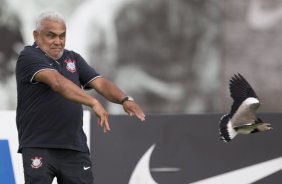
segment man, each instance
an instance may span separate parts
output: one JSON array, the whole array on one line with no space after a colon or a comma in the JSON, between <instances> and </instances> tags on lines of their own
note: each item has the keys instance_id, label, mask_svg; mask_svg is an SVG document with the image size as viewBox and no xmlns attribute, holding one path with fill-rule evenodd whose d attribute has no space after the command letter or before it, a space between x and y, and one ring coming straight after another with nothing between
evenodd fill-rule
<instances>
[{"instance_id":1,"label":"man","mask_svg":"<svg viewBox=\"0 0 282 184\"><path fill-rule=\"evenodd\" d=\"M110 81L100 76L94 69L90 67L80 55L74 52L65 49L66 27L64 19L57 12L47 12L40 15L36 23L36 28L33 34L35 42L32 46L26 46L20 54L16 67L16 74L18 98L17 115L16 119L19 138L19 152L22 153L25 179L26 184L51 184L54 177L57 177L58 184L72 184L93 183L92 169L89 154L89 150L86 143L86 137L82 129L83 105L89 106L98 117L98 122L106 134L110 129L108 118L109 114L103 107L98 100L86 93L80 88L90 89L94 89L111 102L122 104L125 111L131 116L135 116L142 121L146 120L142 110L134 101L131 97L127 96L115 85Z\"/></svg>"}]
</instances>

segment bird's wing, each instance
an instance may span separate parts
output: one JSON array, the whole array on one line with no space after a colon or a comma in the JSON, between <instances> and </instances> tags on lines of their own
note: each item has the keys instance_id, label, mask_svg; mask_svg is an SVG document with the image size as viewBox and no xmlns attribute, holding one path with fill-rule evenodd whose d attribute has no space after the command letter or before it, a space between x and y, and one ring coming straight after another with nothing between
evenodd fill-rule
<instances>
[{"instance_id":1,"label":"bird's wing","mask_svg":"<svg viewBox=\"0 0 282 184\"><path fill-rule=\"evenodd\" d=\"M256 109L260 106L258 105L250 105L252 100L247 100L248 98L255 99L259 102L259 100L254 90L253 89L243 76L239 74L235 74L230 80L229 86L230 94L233 100L233 102L230 113L232 117L234 115L244 101L246 102L245 106L241 108L242 110L240 111L244 111L244 109L249 109L258 110Z\"/></svg>"},{"instance_id":2,"label":"bird's wing","mask_svg":"<svg viewBox=\"0 0 282 184\"><path fill-rule=\"evenodd\" d=\"M258 99L253 97L249 97L241 103L237 110L233 115L231 119L232 125L233 128L243 126L250 125L254 124L256 119L257 119L255 114L260 105L260 103Z\"/></svg>"}]
</instances>

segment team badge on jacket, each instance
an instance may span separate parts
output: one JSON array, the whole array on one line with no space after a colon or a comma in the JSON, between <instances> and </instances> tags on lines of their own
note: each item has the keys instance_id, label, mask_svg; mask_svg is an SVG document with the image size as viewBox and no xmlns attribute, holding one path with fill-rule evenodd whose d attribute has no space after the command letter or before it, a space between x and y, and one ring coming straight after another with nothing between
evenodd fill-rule
<instances>
[{"instance_id":1,"label":"team badge on jacket","mask_svg":"<svg viewBox=\"0 0 282 184\"><path fill-rule=\"evenodd\" d=\"M32 162L31 167L35 169L37 169L41 167L42 165L42 160L41 162L42 158L43 157L33 157L35 158L31 158Z\"/></svg>"},{"instance_id":2,"label":"team badge on jacket","mask_svg":"<svg viewBox=\"0 0 282 184\"><path fill-rule=\"evenodd\" d=\"M66 68L66 69L72 73L76 72L76 69L75 60L73 60L67 59L69 60L65 60L63 61L67 63Z\"/></svg>"}]
</instances>

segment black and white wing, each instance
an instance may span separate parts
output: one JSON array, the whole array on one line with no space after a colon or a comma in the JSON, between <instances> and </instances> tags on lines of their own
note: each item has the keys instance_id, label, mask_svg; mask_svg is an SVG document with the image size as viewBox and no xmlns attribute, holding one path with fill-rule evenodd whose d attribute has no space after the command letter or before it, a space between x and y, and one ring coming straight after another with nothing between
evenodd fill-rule
<instances>
[{"instance_id":1,"label":"black and white wing","mask_svg":"<svg viewBox=\"0 0 282 184\"><path fill-rule=\"evenodd\" d=\"M255 114L260 105L260 101L255 92L251 86L242 75L238 74L232 77L229 84L230 94L233 100L233 105L232 103L230 114L232 118L233 127L236 127L245 125L249 124L256 119Z\"/></svg>"}]
</instances>

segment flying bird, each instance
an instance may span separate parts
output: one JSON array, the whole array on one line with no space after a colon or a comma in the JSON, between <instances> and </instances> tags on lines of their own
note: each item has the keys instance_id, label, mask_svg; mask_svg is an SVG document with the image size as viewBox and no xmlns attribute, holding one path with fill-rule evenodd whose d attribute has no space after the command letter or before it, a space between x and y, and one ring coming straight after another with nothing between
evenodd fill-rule
<instances>
[{"instance_id":1,"label":"flying bird","mask_svg":"<svg viewBox=\"0 0 282 184\"><path fill-rule=\"evenodd\" d=\"M237 75L235 74L230 80L229 86L230 94L233 100L233 104L232 104L230 113L222 116L219 123L219 132L222 140L226 142L230 142L233 138L239 134L249 134L271 130L272 128L270 124L264 122L259 118L255 114L261 103L254 90L253 89L243 76L238 73Z\"/></svg>"}]
</instances>

